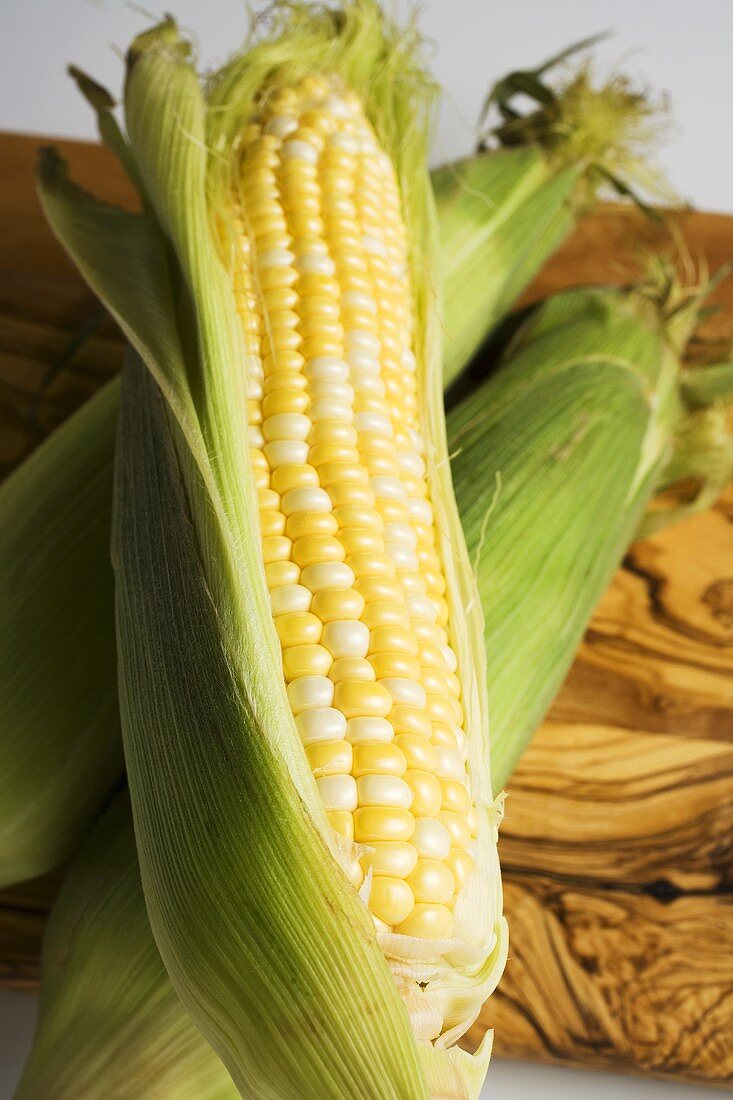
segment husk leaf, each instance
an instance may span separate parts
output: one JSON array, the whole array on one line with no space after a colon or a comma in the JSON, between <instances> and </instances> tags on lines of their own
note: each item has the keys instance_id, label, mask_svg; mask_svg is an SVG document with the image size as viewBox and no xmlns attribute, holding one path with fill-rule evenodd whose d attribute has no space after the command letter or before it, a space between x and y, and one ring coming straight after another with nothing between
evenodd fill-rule
<instances>
[{"instance_id":1,"label":"husk leaf","mask_svg":"<svg viewBox=\"0 0 733 1100\"><path fill-rule=\"evenodd\" d=\"M79 842L122 776L123 763L116 689L116 656L113 630L113 585L108 553L113 459L110 443L116 422L118 386L116 382L91 399L80 412L49 439L4 483L0 495L0 698L0 886L35 877L62 861ZM104 624L97 633L87 630L91 622Z\"/></svg>"},{"instance_id":2,"label":"husk leaf","mask_svg":"<svg viewBox=\"0 0 733 1100\"><path fill-rule=\"evenodd\" d=\"M238 1094L222 1064L200 1034L172 987L151 933L141 885L128 794L124 792L96 825L68 872L44 934L41 1004L32 1051L15 1094L15 1100L97 1100L101 1095L122 1100L233 1100Z\"/></svg>"}]
</instances>

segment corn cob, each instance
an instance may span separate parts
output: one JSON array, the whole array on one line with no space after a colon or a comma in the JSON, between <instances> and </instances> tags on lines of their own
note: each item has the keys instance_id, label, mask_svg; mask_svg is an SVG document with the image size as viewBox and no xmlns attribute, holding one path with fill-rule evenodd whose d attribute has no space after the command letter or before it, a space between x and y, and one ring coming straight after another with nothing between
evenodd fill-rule
<instances>
[{"instance_id":1,"label":"corn cob","mask_svg":"<svg viewBox=\"0 0 733 1100\"><path fill-rule=\"evenodd\" d=\"M287 23L218 75L205 102L172 20L136 40L129 56L126 105L130 146L149 205L142 216L113 213L70 187L57 160L45 157L43 196L50 222L140 352L156 383L131 361L123 391L115 530L121 713L143 883L153 931L176 990L246 1096L474 1096L486 1067L487 1043L473 1060L449 1049L496 983L506 952L496 857L496 816L489 784L480 616L450 490L438 366L430 243L434 230L424 159L428 83L413 57L367 1L334 12L287 5ZM124 253L111 269L107 257L124 239ZM253 971L267 974L266 988L252 989ZM211 908L222 914L220 928L208 929Z\"/></svg>"},{"instance_id":2,"label":"corn cob","mask_svg":"<svg viewBox=\"0 0 733 1100\"><path fill-rule=\"evenodd\" d=\"M0 886L43 873L69 856L107 797L120 754L115 718L117 691L109 609L112 598L112 572L100 555L96 572L87 558L93 547L106 544L109 503L102 472L111 466L118 388L115 382L107 390L108 415L79 413L67 422L56 441L40 449L0 491L0 513L7 538L0 542L0 612L3 638L27 637L32 655L26 662L15 646L3 666L13 672L0 677L0 755ZM545 107L524 118L516 111L513 124L486 138L498 147L432 173L438 209L445 280L445 379L453 379L505 309L594 197L603 166L627 181L643 177L642 163L630 163L629 152L649 124L652 109L618 77L596 91L590 86L585 69L560 88L543 80L554 59L539 70L511 75L499 83L488 100L507 113L514 87L532 82ZM112 96L74 68L76 83L97 112L101 137L120 158L130 176L139 183L139 173L114 116ZM16 576L20 534L26 558L28 546L38 547L38 567ZM66 762L64 784L47 785L61 755ZM65 548L85 538L86 555L70 557ZM91 590L90 579L100 595L80 605L76 593ZM72 665L68 659L68 638L80 635ZM44 508L36 507L37 484L44 485ZM81 470L76 463L83 454L96 469ZM604 120L604 143L597 140L599 113ZM66 615L59 591L74 599ZM96 753L106 766L84 766ZM95 686L91 710L86 704L90 684Z\"/></svg>"}]
</instances>

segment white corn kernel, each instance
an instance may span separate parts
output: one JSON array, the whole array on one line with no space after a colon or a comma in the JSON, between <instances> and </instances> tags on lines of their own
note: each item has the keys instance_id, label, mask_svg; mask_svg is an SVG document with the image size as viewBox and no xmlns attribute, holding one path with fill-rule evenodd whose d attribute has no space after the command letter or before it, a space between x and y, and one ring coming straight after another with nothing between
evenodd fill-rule
<instances>
[{"instance_id":1,"label":"white corn kernel","mask_svg":"<svg viewBox=\"0 0 733 1100\"><path fill-rule=\"evenodd\" d=\"M392 560L398 569L408 572L419 573L419 560L416 552L400 543L389 542L385 542L385 552Z\"/></svg>"},{"instance_id":2,"label":"white corn kernel","mask_svg":"<svg viewBox=\"0 0 733 1100\"><path fill-rule=\"evenodd\" d=\"M357 350L370 352L375 355L379 353L381 345L379 338L369 331L358 329L350 329L344 335L344 343L348 350Z\"/></svg>"},{"instance_id":3,"label":"white corn kernel","mask_svg":"<svg viewBox=\"0 0 733 1100\"><path fill-rule=\"evenodd\" d=\"M436 768L436 774L439 778L454 779L461 779L465 778L465 770L464 763L458 751L440 745L436 747L438 760Z\"/></svg>"},{"instance_id":4,"label":"white corn kernel","mask_svg":"<svg viewBox=\"0 0 733 1100\"><path fill-rule=\"evenodd\" d=\"M307 361L304 367L303 372L308 380L312 381L333 379L344 380L348 379L349 373L349 368L346 362L335 357L321 356Z\"/></svg>"},{"instance_id":5,"label":"white corn kernel","mask_svg":"<svg viewBox=\"0 0 733 1100\"><path fill-rule=\"evenodd\" d=\"M296 258L293 252L287 249L277 248L272 248L258 255L256 260L258 268L263 269L278 267L287 267L292 265Z\"/></svg>"},{"instance_id":6,"label":"white corn kernel","mask_svg":"<svg viewBox=\"0 0 733 1100\"><path fill-rule=\"evenodd\" d=\"M332 621L324 625L321 643L335 658L342 657L366 657L369 649L370 639L370 630L365 624L357 620L355 621Z\"/></svg>"},{"instance_id":7,"label":"white corn kernel","mask_svg":"<svg viewBox=\"0 0 733 1100\"><path fill-rule=\"evenodd\" d=\"M403 545L413 550L417 547L417 535L414 529L406 523L391 522L384 525L383 535L385 542Z\"/></svg>"},{"instance_id":8,"label":"white corn kernel","mask_svg":"<svg viewBox=\"0 0 733 1100\"><path fill-rule=\"evenodd\" d=\"M358 794L358 801L360 806L393 806L409 810L412 804L413 796L410 786L402 779L392 775L364 775L357 780Z\"/></svg>"},{"instance_id":9,"label":"white corn kernel","mask_svg":"<svg viewBox=\"0 0 733 1100\"><path fill-rule=\"evenodd\" d=\"M273 616L289 613L309 611L312 595L309 589L299 584L286 584L273 589L270 593L271 607Z\"/></svg>"},{"instance_id":10,"label":"white corn kernel","mask_svg":"<svg viewBox=\"0 0 733 1100\"><path fill-rule=\"evenodd\" d=\"M318 151L315 146L306 141L296 140L290 140L283 144L281 150L281 155L283 160L292 159L300 159L315 165L318 161Z\"/></svg>"},{"instance_id":11,"label":"white corn kernel","mask_svg":"<svg viewBox=\"0 0 733 1100\"><path fill-rule=\"evenodd\" d=\"M374 298L370 295L362 292L354 291L346 291L341 296L341 303L343 307L355 309L373 313L377 313L377 304Z\"/></svg>"},{"instance_id":12,"label":"white corn kernel","mask_svg":"<svg viewBox=\"0 0 733 1100\"><path fill-rule=\"evenodd\" d=\"M283 465L302 465L307 463L309 451L308 442L292 439L281 439L265 444L264 452L271 469L275 469Z\"/></svg>"},{"instance_id":13,"label":"white corn kernel","mask_svg":"<svg viewBox=\"0 0 733 1100\"><path fill-rule=\"evenodd\" d=\"M336 266L333 260L328 256L319 252L311 251L300 254L296 260L294 265L300 274L318 274L328 276L333 276L336 271Z\"/></svg>"},{"instance_id":14,"label":"white corn kernel","mask_svg":"<svg viewBox=\"0 0 733 1100\"><path fill-rule=\"evenodd\" d=\"M445 660L449 672L453 673L456 672L457 666L457 657L450 645L439 646Z\"/></svg>"},{"instance_id":15,"label":"white corn kernel","mask_svg":"<svg viewBox=\"0 0 733 1100\"><path fill-rule=\"evenodd\" d=\"M302 571L300 580L313 594L326 588L353 588L356 578L350 566L342 562L320 562L306 566Z\"/></svg>"},{"instance_id":16,"label":"white corn kernel","mask_svg":"<svg viewBox=\"0 0 733 1100\"><path fill-rule=\"evenodd\" d=\"M345 811L352 812L357 808L358 802L356 780L350 775L332 775L322 777L316 780L317 786L326 811Z\"/></svg>"},{"instance_id":17,"label":"white corn kernel","mask_svg":"<svg viewBox=\"0 0 733 1100\"><path fill-rule=\"evenodd\" d=\"M437 618L437 609L434 602L429 597L416 594L408 594L405 598L405 605L411 617L422 621L435 622Z\"/></svg>"},{"instance_id":18,"label":"white corn kernel","mask_svg":"<svg viewBox=\"0 0 733 1100\"><path fill-rule=\"evenodd\" d=\"M301 712L317 707L331 707L334 695L334 684L328 677L317 675L301 677L292 681L287 688L287 694L293 714L297 716Z\"/></svg>"},{"instance_id":19,"label":"white corn kernel","mask_svg":"<svg viewBox=\"0 0 733 1100\"><path fill-rule=\"evenodd\" d=\"M320 707L306 710L300 713L295 719L297 727L303 743L307 745L323 741L341 740L345 738L347 723L343 713L331 707Z\"/></svg>"},{"instance_id":20,"label":"white corn kernel","mask_svg":"<svg viewBox=\"0 0 733 1100\"><path fill-rule=\"evenodd\" d=\"M451 844L451 838L449 832L441 822L433 818L416 818L415 829L411 841L421 857L445 860L450 852Z\"/></svg>"},{"instance_id":21,"label":"white corn kernel","mask_svg":"<svg viewBox=\"0 0 733 1100\"><path fill-rule=\"evenodd\" d=\"M298 512L325 513L332 511L331 501L327 492L322 488L313 486L302 486L288 491L283 496L281 502L281 508L286 517Z\"/></svg>"},{"instance_id":22,"label":"white corn kernel","mask_svg":"<svg viewBox=\"0 0 733 1100\"><path fill-rule=\"evenodd\" d=\"M354 421L354 426L358 432L369 432L383 436L392 437L393 433L393 427L388 417L377 413L361 412L356 414Z\"/></svg>"},{"instance_id":23,"label":"white corn kernel","mask_svg":"<svg viewBox=\"0 0 733 1100\"><path fill-rule=\"evenodd\" d=\"M370 477L370 485L377 499L397 500L403 502L407 500L407 494L403 484L397 477L383 476Z\"/></svg>"},{"instance_id":24,"label":"white corn kernel","mask_svg":"<svg viewBox=\"0 0 733 1100\"><path fill-rule=\"evenodd\" d=\"M413 680L405 678L387 678L380 681L390 694L394 702L400 704L406 704L423 709L427 703L427 695L422 685Z\"/></svg>"},{"instance_id":25,"label":"white corn kernel","mask_svg":"<svg viewBox=\"0 0 733 1100\"><path fill-rule=\"evenodd\" d=\"M433 511L430 502L425 499L410 498L407 503L407 510L411 517L417 522L425 526L430 526L433 522Z\"/></svg>"},{"instance_id":26,"label":"white corn kernel","mask_svg":"<svg viewBox=\"0 0 733 1100\"><path fill-rule=\"evenodd\" d=\"M354 744L365 742L391 742L394 737L394 729L387 719L371 716L365 716L348 719L346 739Z\"/></svg>"},{"instance_id":27,"label":"white corn kernel","mask_svg":"<svg viewBox=\"0 0 733 1100\"><path fill-rule=\"evenodd\" d=\"M353 371L365 374L378 376L380 372L380 365L378 356L371 353L356 349L348 350L346 357L346 361Z\"/></svg>"}]
</instances>

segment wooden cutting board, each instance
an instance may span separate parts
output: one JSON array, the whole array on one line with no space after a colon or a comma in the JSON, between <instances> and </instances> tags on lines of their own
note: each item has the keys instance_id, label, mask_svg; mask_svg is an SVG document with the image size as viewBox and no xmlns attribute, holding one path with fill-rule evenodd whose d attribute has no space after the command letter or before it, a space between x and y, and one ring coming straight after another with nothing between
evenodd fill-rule
<instances>
[{"instance_id":1,"label":"wooden cutting board","mask_svg":"<svg viewBox=\"0 0 733 1100\"><path fill-rule=\"evenodd\" d=\"M567 683L510 784L501 847L512 946L505 978L469 1038L477 1041L487 1025L495 1026L498 1055L705 1081L728 1088L733 1082L733 503L732 494L711 512L633 548L595 614ZM0 461L6 471L120 365L122 344L111 323L99 320L93 299L43 223L31 185L36 139L0 134L0 162L4 184L0 197ZM567 285L596 281L626 281L635 274L638 244L652 232L629 210L611 206L587 219L531 287L528 302ZM52 877L0 894L0 984L18 989L37 986L40 934L58 880ZM110 157L99 147L61 142L79 179L112 201L130 203L130 191ZM712 269L733 258L733 218L699 213L681 219L691 258L706 257ZM707 328L710 340L730 334L730 317L720 316ZM69 345L84 324L91 335L71 359ZM733 311L733 284L718 291L717 300Z\"/></svg>"}]
</instances>

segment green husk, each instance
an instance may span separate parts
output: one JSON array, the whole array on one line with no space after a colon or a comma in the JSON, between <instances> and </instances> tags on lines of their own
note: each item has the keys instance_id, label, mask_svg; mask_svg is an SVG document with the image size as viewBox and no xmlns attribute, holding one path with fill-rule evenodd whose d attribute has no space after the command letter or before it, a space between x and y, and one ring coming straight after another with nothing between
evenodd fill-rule
<instances>
[{"instance_id":1,"label":"green husk","mask_svg":"<svg viewBox=\"0 0 733 1100\"><path fill-rule=\"evenodd\" d=\"M115 432L118 385L97 394L6 481L0 493L0 702L3 734L0 743L0 885L32 878L62 862L81 840L121 776L123 765L116 688L116 655L113 631L113 581L109 555L113 453L110 444Z\"/></svg>"},{"instance_id":2,"label":"green husk","mask_svg":"<svg viewBox=\"0 0 733 1100\"><path fill-rule=\"evenodd\" d=\"M620 74L600 86L595 86L587 63L553 86L545 78L547 73L572 54L596 41L590 40L573 47L534 70L514 72L494 86L484 106L484 119L498 111L501 121L483 140L489 151L434 172L433 185L440 206L445 290L445 325L444 384L454 381L492 330L575 225L580 214L587 211L605 188L632 199L647 210L643 196L671 197L648 158L664 127L664 107L653 103ZM516 99L530 100L530 108L523 113Z\"/></svg>"},{"instance_id":3,"label":"green husk","mask_svg":"<svg viewBox=\"0 0 733 1100\"><path fill-rule=\"evenodd\" d=\"M469 1025L498 979L506 953L488 760L480 609L450 488L442 406L430 246L436 230L424 158L429 91L412 43L396 36L370 0L332 11L288 3L275 11L270 35L212 79L205 99L172 19L137 39L129 55L125 98L127 135L146 200L142 215L113 211L69 185L59 159L47 153L41 165L41 196L50 223L137 350L125 372L118 448L114 538L121 717L142 881L153 934L176 991L226 1066L242 1096L437 1096L467 1100L477 1095L488 1060L489 1042L472 1058L448 1049ZM221 261L215 233L227 228L237 138L257 92L277 73L286 77L309 66L337 73L361 96L399 175L410 239L419 331L416 348L426 398L426 429L439 527L444 534L449 602L468 609L457 643L464 676L470 765L478 818L475 873L456 904L456 938L443 944L413 940L375 931L365 906L345 878L285 695L257 533L256 500L242 425L246 390L231 277Z\"/></svg>"},{"instance_id":4,"label":"green husk","mask_svg":"<svg viewBox=\"0 0 733 1100\"><path fill-rule=\"evenodd\" d=\"M152 936L141 886L129 801L128 794L121 794L84 843L66 878L45 931L42 962L43 978L40 1011L32 1052L15 1095L15 1100L72 1100L97 1100L101 1096L127 1100L234 1100L238 1093L224 1067L201 1036L173 990Z\"/></svg>"},{"instance_id":5,"label":"green husk","mask_svg":"<svg viewBox=\"0 0 733 1100\"><path fill-rule=\"evenodd\" d=\"M663 285L657 280L629 290L598 289L567 291L540 306L518 332L496 374L449 414L449 436L456 493L484 608L492 737L492 776L498 790L507 780L563 681L594 607L636 533L680 519L710 506L731 479L733 444L720 407L691 411L686 402L687 381L698 372L682 368L680 361L699 314L705 291L683 291L666 273ZM654 493L689 476L697 479L698 491L690 503L643 516Z\"/></svg>"},{"instance_id":6,"label":"green husk","mask_svg":"<svg viewBox=\"0 0 733 1100\"><path fill-rule=\"evenodd\" d=\"M51 448L40 448L26 463L26 470L0 487L0 528L11 533L16 527L16 511L34 517L32 530L24 520L23 549L34 565L18 577L16 543L11 534L0 549L0 635L20 637L33 652L29 660L20 660L17 648L0 673L0 721L8 762L0 777L0 887L49 870L69 856L103 804L117 775L112 765L117 691L111 636L112 575L102 551L95 571L91 551L103 544L110 506L108 484L99 473L111 469L118 385L108 387L109 415L79 412L65 423L59 445L77 457L70 463ZM445 275L446 379L452 379L598 191L602 165L612 165L617 176L651 185L645 177L638 145L655 114L619 77L595 92L584 69L553 89L543 76L560 57L532 72L514 73L497 84L488 99L506 121L491 141L495 147L432 173L443 247ZM100 135L143 193L139 170L126 137L115 117L112 96L73 66L71 75L97 114ZM115 222L140 252L154 246L132 217L101 207L95 213L102 223ZM66 767L65 781L50 788L36 761L89 761L94 753L108 765ZM525 87L542 106L528 115L513 114L512 95ZM96 598L63 602L56 594L77 592L81 576ZM84 530L90 542L82 557L65 553ZM46 178L63 171L48 153L43 156ZM149 307L149 296L128 285L127 292L136 294L143 317ZM50 514L64 515L75 530L50 525ZM66 639L77 636L79 659L70 657ZM44 485L44 509L34 505L38 482ZM97 705L93 711L86 703L92 681ZM43 661L36 660L37 638L44 639ZM87 665L82 656L91 646L96 660ZM85 453L98 470L81 469ZM607 129L599 142L599 118ZM707 384L723 385L721 376Z\"/></svg>"}]
</instances>

